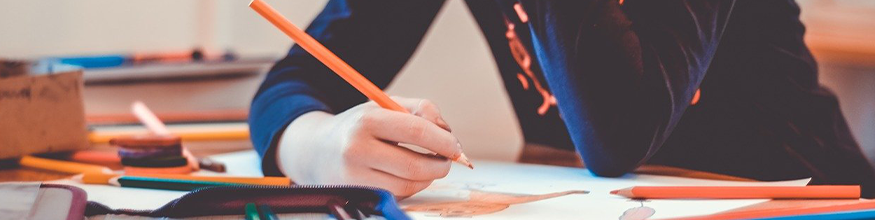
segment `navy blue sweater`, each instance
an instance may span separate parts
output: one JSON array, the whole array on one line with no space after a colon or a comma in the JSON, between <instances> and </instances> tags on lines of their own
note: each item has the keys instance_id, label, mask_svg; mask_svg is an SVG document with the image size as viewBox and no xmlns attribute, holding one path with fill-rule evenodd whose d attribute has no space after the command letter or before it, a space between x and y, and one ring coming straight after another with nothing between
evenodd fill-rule
<instances>
[{"instance_id":1,"label":"navy blue sweater","mask_svg":"<svg viewBox=\"0 0 875 220\"><path fill-rule=\"evenodd\" d=\"M622 5L616 0L558 1L551 0L466 0L468 6L478 23L492 51L527 142L577 151L591 172L603 176L620 176L645 163L660 164L765 180L813 177L816 184L863 184L865 195L873 195L875 173L849 132L834 95L818 84L816 64L803 41L804 27L798 19L799 10L793 0L748 1L720 0L626 0ZM380 87L385 87L405 64L420 42L444 2L437 0L331 0L306 31ZM253 100L249 120L254 146L263 158L263 170L266 175L281 175L275 163L275 145L284 128L299 115L311 111L339 112L366 101L363 96L297 45L273 67ZM694 106L691 102L697 91L701 92L700 101Z\"/></svg>"}]
</instances>

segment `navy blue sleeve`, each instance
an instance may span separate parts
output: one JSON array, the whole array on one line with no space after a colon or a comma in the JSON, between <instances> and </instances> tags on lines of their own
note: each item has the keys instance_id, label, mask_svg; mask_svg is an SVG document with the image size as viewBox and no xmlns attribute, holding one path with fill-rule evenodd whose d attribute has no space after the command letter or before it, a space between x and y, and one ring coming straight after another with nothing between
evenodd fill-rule
<instances>
[{"instance_id":1,"label":"navy blue sleeve","mask_svg":"<svg viewBox=\"0 0 875 220\"><path fill-rule=\"evenodd\" d=\"M595 174L605 176L619 176L633 170L653 155L668 137L688 106L707 70L718 46L734 3L732 0L674 0L668 1L626 0L622 6L619 0L554 1L555 0L521 1L529 15L536 55L544 70L547 81L557 100L559 109L574 144L589 169Z\"/></svg>"},{"instance_id":2,"label":"navy blue sleeve","mask_svg":"<svg viewBox=\"0 0 875 220\"><path fill-rule=\"evenodd\" d=\"M410 58L444 2L436 0L331 0L305 31L381 88L385 88ZM250 135L255 149L262 158L262 170L265 175L282 175L276 164L275 151L277 141L284 129L298 116L311 111L339 112L366 101L366 97L357 91L329 69L297 45L292 47L287 56L276 64L270 71L252 101L249 116Z\"/></svg>"}]
</instances>

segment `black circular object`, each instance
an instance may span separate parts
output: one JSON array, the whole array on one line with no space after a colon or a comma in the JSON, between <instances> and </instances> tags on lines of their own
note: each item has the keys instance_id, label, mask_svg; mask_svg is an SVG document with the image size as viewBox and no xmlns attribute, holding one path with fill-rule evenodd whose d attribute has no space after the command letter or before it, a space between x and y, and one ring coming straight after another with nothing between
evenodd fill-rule
<instances>
[{"instance_id":1,"label":"black circular object","mask_svg":"<svg viewBox=\"0 0 875 220\"><path fill-rule=\"evenodd\" d=\"M122 158L121 161L122 165L127 166L137 167L158 168L175 167L184 166L188 164L187 158L180 156L171 156L169 157L140 158Z\"/></svg>"}]
</instances>

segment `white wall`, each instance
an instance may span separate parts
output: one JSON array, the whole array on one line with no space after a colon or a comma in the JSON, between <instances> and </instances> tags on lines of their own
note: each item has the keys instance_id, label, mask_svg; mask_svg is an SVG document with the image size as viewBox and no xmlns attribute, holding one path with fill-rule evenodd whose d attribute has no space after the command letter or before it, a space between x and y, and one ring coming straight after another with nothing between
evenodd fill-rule
<instances>
[{"instance_id":1,"label":"white wall","mask_svg":"<svg viewBox=\"0 0 875 220\"><path fill-rule=\"evenodd\" d=\"M281 55L291 43L287 38L247 7L249 1L243 0L224 1L216 0L147 0L129 1L107 0L44 0L34 1L0 0L0 57L26 58L44 56L166 51L185 50L201 46L215 46L219 49L230 48L245 54L262 54ZM304 26L320 11L326 1L300 0L280 1L268 1L295 23Z\"/></svg>"},{"instance_id":2,"label":"white wall","mask_svg":"<svg viewBox=\"0 0 875 220\"><path fill-rule=\"evenodd\" d=\"M521 131L502 83L490 51L477 25L463 1L459 0L450 0L437 19L425 40L408 65L390 87L389 93L406 96L427 98L436 102L441 108L442 112L465 148L472 157L509 160L515 160L522 147Z\"/></svg>"},{"instance_id":3,"label":"white wall","mask_svg":"<svg viewBox=\"0 0 875 220\"><path fill-rule=\"evenodd\" d=\"M214 46L218 48L230 48L242 54L283 56L293 42L246 6L249 0L198 0L194 1L162 0L121 1L115 0L49 0L27 1L0 0L0 51L0 57L29 57L129 52L183 50L198 46ZM520 132L488 48L462 0L449 0L419 50L387 91L392 95L432 99L440 106L447 120L471 157L514 161L523 144ZM123 111L131 98L107 95L114 91L129 94L142 89L144 94L167 94L185 87L169 85L163 90L160 85L149 84L128 86L120 89L100 86L86 89L86 96L101 96L100 100L86 100L86 108L92 112L107 113ZM267 0L271 5L303 29L323 7L327 0ZM217 92L215 99L226 99L231 95L234 104L218 104L214 101L191 101L201 99L203 95L161 103L159 97L145 97L140 99L152 102L157 112L170 106L187 110L199 108L203 106L180 106L181 103L212 104L209 108L246 107L252 94L229 94L233 91L255 91L235 88L224 92ZM218 82L209 88L219 89L227 83ZM256 84L244 83L249 87Z\"/></svg>"},{"instance_id":4,"label":"white wall","mask_svg":"<svg viewBox=\"0 0 875 220\"><path fill-rule=\"evenodd\" d=\"M0 57L30 57L52 55L65 55L120 52L131 51L148 51L191 48L195 43L195 32L191 28L196 26L196 1L159 0L137 1L91 0L74 1L56 0L23 1L13 0L0 0L0 53Z\"/></svg>"}]
</instances>

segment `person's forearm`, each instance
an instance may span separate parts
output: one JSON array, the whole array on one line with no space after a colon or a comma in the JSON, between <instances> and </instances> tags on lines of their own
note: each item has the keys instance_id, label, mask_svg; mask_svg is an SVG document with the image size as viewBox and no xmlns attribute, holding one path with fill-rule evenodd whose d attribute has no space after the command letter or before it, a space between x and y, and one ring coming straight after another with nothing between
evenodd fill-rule
<instances>
[{"instance_id":1,"label":"person's forearm","mask_svg":"<svg viewBox=\"0 0 875 220\"><path fill-rule=\"evenodd\" d=\"M262 168L264 175L275 176L282 175L274 162L276 148L274 147L279 139L279 134L294 120L301 115L313 111L331 111L321 100L310 94L314 93L312 88L302 82L294 81L285 81L280 83L263 84L253 101L250 109L248 122L250 130L250 135L254 149L259 153L263 160Z\"/></svg>"},{"instance_id":2,"label":"person's forearm","mask_svg":"<svg viewBox=\"0 0 875 220\"><path fill-rule=\"evenodd\" d=\"M314 154L311 146L306 142L293 143L296 141L306 141L310 138L302 135L308 132L300 132L305 129L312 129L320 126L315 126L334 115L323 111L312 111L299 116L286 127L282 133L276 147L276 163L284 175L291 178L294 181L314 178L306 169L294 169L298 167L304 167L309 164L314 160L318 160L319 155ZM311 155L309 156L300 156L302 155Z\"/></svg>"}]
</instances>

